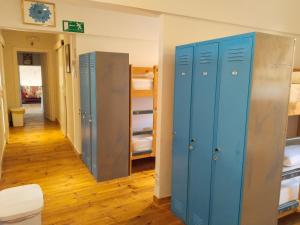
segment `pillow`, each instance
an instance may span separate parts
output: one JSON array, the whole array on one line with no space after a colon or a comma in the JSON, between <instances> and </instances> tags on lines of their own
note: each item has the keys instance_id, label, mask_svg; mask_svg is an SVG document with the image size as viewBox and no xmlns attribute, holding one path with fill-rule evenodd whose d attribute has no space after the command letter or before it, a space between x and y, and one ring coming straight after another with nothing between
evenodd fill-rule
<instances>
[{"instance_id":1,"label":"pillow","mask_svg":"<svg viewBox=\"0 0 300 225\"><path fill-rule=\"evenodd\" d=\"M284 160L283 165L286 166L295 166L300 164L300 145L290 145L285 147L284 156Z\"/></svg>"}]
</instances>

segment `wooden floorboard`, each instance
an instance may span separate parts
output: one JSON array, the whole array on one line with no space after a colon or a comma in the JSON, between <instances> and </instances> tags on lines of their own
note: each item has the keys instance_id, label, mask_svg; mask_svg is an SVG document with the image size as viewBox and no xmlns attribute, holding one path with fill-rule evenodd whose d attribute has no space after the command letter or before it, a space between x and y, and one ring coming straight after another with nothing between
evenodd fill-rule
<instances>
[{"instance_id":1,"label":"wooden floorboard","mask_svg":"<svg viewBox=\"0 0 300 225\"><path fill-rule=\"evenodd\" d=\"M0 190L10 187L27 184L38 183L42 188L44 193L45 205L43 212L43 225L50 225L148 225L178 225L182 224L171 212L168 205L157 206L153 204L154 178L154 170L149 170L140 172L139 168L132 176L101 183L97 183L90 174L80 159L74 152L69 142L60 131L58 124L42 120L41 115L26 116L26 124L24 128L15 128L11 129L9 143L6 148L3 165L3 178L0 182Z\"/></svg>"}]
</instances>

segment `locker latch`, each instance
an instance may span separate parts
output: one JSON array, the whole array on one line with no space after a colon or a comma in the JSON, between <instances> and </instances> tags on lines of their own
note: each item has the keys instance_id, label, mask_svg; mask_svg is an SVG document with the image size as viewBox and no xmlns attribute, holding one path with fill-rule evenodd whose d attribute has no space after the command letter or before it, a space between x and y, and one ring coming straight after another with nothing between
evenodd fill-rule
<instances>
[{"instance_id":1,"label":"locker latch","mask_svg":"<svg viewBox=\"0 0 300 225\"><path fill-rule=\"evenodd\" d=\"M193 137L190 141L189 147L188 147L190 151L194 149L193 143L197 140L194 138Z\"/></svg>"},{"instance_id":2,"label":"locker latch","mask_svg":"<svg viewBox=\"0 0 300 225\"><path fill-rule=\"evenodd\" d=\"M219 148L215 148L214 151L213 160L216 161L219 159L218 153L222 152L221 151L221 149Z\"/></svg>"}]
</instances>

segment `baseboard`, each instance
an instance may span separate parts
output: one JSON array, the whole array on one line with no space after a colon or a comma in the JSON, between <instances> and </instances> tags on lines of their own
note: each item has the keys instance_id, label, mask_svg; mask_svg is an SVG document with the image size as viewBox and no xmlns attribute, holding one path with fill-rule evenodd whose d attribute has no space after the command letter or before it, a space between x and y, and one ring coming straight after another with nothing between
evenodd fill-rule
<instances>
[{"instance_id":1,"label":"baseboard","mask_svg":"<svg viewBox=\"0 0 300 225\"><path fill-rule=\"evenodd\" d=\"M3 146L3 149L1 149L0 162L0 181L2 177L2 167L3 163L4 153L6 148L6 144L7 144L5 139Z\"/></svg>"},{"instance_id":2,"label":"baseboard","mask_svg":"<svg viewBox=\"0 0 300 225\"><path fill-rule=\"evenodd\" d=\"M81 153L79 153L79 150L78 152L74 145L71 141L69 137L68 136L66 137L68 141L72 147L72 149L76 155L77 157L81 158Z\"/></svg>"},{"instance_id":3,"label":"baseboard","mask_svg":"<svg viewBox=\"0 0 300 225\"><path fill-rule=\"evenodd\" d=\"M171 200L171 197L169 196L170 197L158 198L155 196L153 196L153 200L154 204L160 206L158 205L163 205L170 204Z\"/></svg>"}]
</instances>

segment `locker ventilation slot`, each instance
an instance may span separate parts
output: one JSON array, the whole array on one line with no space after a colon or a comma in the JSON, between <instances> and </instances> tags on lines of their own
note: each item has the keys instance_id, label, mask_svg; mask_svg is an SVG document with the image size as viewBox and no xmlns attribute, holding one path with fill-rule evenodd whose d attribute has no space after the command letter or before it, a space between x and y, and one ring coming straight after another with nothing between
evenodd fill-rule
<instances>
[{"instance_id":1,"label":"locker ventilation slot","mask_svg":"<svg viewBox=\"0 0 300 225\"><path fill-rule=\"evenodd\" d=\"M199 63L202 64L206 64L213 63L215 61L213 52L209 51L204 51L206 52L200 52L200 57L199 55L200 61Z\"/></svg>"},{"instance_id":2,"label":"locker ventilation slot","mask_svg":"<svg viewBox=\"0 0 300 225\"><path fill-rule=\"evenodd\" d=\"M183 55L179 56L178 64L181 65L189 65L191 61L191 59L189 55Z\"/></svg>"},{"instance_id":3,"label":"locker ventilation slot","mask_svg":"<svg viewBox=\"0 0 300 225\"><path fill-rule=\"evenodd\" d=\"M229 62L238 62L245 61L245 48L231 48L233 49L229 49L227 53L227 58Z\"/></svg>"}]
</instances>

